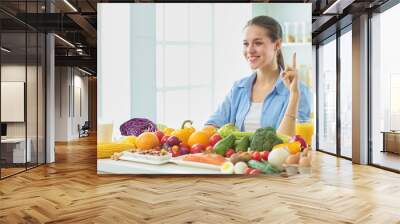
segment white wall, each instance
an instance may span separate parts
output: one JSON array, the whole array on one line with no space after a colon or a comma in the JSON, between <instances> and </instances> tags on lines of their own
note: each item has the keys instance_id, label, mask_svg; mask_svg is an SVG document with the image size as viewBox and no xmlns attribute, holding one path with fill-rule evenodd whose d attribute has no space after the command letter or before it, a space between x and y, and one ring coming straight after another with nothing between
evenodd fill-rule
<instances>
[{"instance_id":1,"label":"white wall","mask_svg":"<svg viewBox=\"0 0 400 224\"><path fill-rule=\"evenodd\" d=\"M131 20L130 29L130 44L131 52L130 50L131 58L130 56L131 83L130 94L132 98L131 101L131 117L144 117L154 121L156 120L156 91L154 91L156 88L156 53L155 44L156 40L155 17L155 9L154 4L130 4L130 22Z\"/></svg>"},{"instance_id":2,"label":"white wall","mask_svg":"<svg viewBox=\"0 0 400 224\"><path fill-rule=\"evenodd\" d=\"M56 67L55 71L56 75L55 80L55 126L56 124L55 133L55 141L68 141L78 138L78 124L83 125L88 119L88 78L75 68L67 67ZM81 105L82 113L79 113L79 105ZM80 98L78 91L80 88Z\"/></svg>"},{"instance_id":3,"label":"white wall","mask_svg":"<svg viewBox=\"0 0 400 224\"><path fill-rule=\"evenodd\" d=\"M26 85L26 108L25 105L21 108L23 113L26 113L26 120L22 122L6 122L7 126L7 137L12 138L24 138L25 134L30 141L31 154L33 162L37 162L35 158L39 158L39 163L44 163L44 144L45 146L44 137L44 127L45 123L44 118L44 83L43 79L44 75L41 67L33 66L22 64L3 64L1 67L1 80L7 82L24 82ZM10 110L10 108L1 108L1 110ZM36 153L40 153L38 157ZM7 97L3 95L2 98Z\"/></svg>"},{"instance_id":4,"label":"white wall","mask_svg":"<svg viewBox=\"0 0 400 224\"><path fill-rule=\"evenodd\" d=\"M100 3L98 6L98 34L97 38L98 54L97 66L98 72L98 123L109 122L116 124L120 124L131 118L131 102L132 98L131 93L131 69L130 64L132 64L130 50L130 9L129 4L120 4ZM119 125L114 125L114 133L119 133Z\"/></svg>"},{"instance_id":5,"label":"white wall","mask_svg":"<svg viewBox=\"0 0 400 224\"><path fill-rule=\"evenodd\" d=\"M11 81L26 82L25 78L26 74L26 68L29 75L34 74L36 75L36 67L31 66L25 67L25 65L19 65L13 64L15 65L1 65L1 81ZM26 122L7 122L7 137L25 137L25 127ZM29 103L35 101L30 98L34 97L36 100L36 89L28 88L27 96L28 96L27 102ZM27 116L28 122L36 121L36 113L28 113ZM31 79L29 85L36 85L36 80L33 84ZM36 103L29 106L36 108ZM29 126L28 124L28 129L32 126L31 122ZM7 110L7 108L0 108L3 110ZM30 132L32 131L28 130L28 138ZM31 108L28 112L32 112ZM36 130L36 125L33 129Z\"/></svg>"}]
</instances>

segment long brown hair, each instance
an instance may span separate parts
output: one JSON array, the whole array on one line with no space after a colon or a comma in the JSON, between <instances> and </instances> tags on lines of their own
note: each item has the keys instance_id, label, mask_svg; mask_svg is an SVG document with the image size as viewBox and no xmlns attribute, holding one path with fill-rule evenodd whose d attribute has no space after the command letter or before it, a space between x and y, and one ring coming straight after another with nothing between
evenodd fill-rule
<instances>
[{"instance_id":1,"label":"long brown hair","mask_svg":"<svg viewBox=\"0 0 400 224\"><path fill-rule=\"evenodd\" d=\"M283 40L282 39L282 30L281 26L276 20L271 17L267 16L257 16L247 22L245 28L249 26L254 25L259 26L267 30L267 36L274 42L275 42L279 39ZM285 68L284 61L281 49L278 49L277 54L277 62L280 70Z\"/></svg>"}]
</instances>

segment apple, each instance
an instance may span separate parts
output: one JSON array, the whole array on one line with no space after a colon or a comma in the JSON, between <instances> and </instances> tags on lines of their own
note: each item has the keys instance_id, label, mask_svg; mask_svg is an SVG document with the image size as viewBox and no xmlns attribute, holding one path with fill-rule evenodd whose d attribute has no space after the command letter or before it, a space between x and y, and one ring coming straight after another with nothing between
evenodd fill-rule
<instances>
[{"instance_id":1,"label":"apple","mask_svg":"<svg viewBox=\"0 0 400 224\"><path fill-rule=\"evenodd\" d=\"M161 131L156 131L155 134L160 142L161 142L164 135L165 134Z\"/></svg>"},{"instance_id":2,"label":"apple","mask_svg":"<svg viewBox=\"0 0 400 224\"><path fill-rule=\"evenodd\" d=\"M262 160L261 159L261 157L260 152L256 151L252 153L252 159L258 161Z\"/></svg>"},{"instance_id":3,"label":"apple","mask_svg":"<svg viewBox=\"0 0 400 224\"><path fill-rule=\"evenodd\" d=\"M262 160L267 161L268 161L269 151L266 150L266 151L261 152L260 155Z\"/></svg>"},{"instance_id":4,"label":"apple","mask_svg":"<svg viewBox=\"0 0 400 224\"><path fill-rule=\"evenodd\" d=\"M203 152L206 148L206 146L202 144L195 144L191 147L190 152L190 153L194 154L195 153L199 153Z\"/></svg>"},{"instance_id":5,"label":"apple","mask_svg":"<svg viewBox=\"0 0 400 224\"><path fill-rule=\"evenodd\" d=\"M225 157L229 158L236 152L234 150L230 148L230 150L229 148L225 154Z\"/></svg>"},{"instance_id":6,"label":"apple","mask_svg":"<svg viewBox=\"0 0 400 224\"><path fill-rule=\"evenodd\" d=\"M211 146L214 146L217 142L221 140L222 138L219 133L216 133L210 137L209 141Z\"/></svg>"}]
</instances>

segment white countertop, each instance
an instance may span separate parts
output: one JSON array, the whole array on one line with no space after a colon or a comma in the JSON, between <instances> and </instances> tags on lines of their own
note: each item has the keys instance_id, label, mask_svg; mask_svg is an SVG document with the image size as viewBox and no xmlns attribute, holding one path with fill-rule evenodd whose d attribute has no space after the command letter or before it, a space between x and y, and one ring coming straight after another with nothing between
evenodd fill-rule
<instances>
[{"instance_id":1,"label":"white countertop","mask_svg":"<svg viewBox=\"0 0 400 224\"><path fill-rule=\"evenodd\" d=\"M168 163L160 165L155 165L136 162L128 161L117 160L107 159L97 159L97 172L100 174L222 174L219 170L201 168L179 165L172 163Z\"/></svg>"}]
</instances>

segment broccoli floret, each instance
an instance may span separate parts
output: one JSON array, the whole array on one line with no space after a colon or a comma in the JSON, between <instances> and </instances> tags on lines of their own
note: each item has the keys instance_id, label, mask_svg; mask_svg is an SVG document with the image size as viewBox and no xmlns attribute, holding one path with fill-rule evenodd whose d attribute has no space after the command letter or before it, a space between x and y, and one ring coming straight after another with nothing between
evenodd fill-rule
<instances>
[{"instance_id":1,"label":"broccoli floret","mask_svg":"<svg viewBox=\"0 0 400 224\"><path fill-rule=\"evenodd\" d=\"M252 139L251 138L251 142L250 146L251 150L259 151L263 151L266 150L270 151L274 145L279 144L281 144L277 142L282 142L279 138L276 133L276 130L272 127L268 127L264 128L261 128L257 129Z\"/></svg>"}]
</instances>

